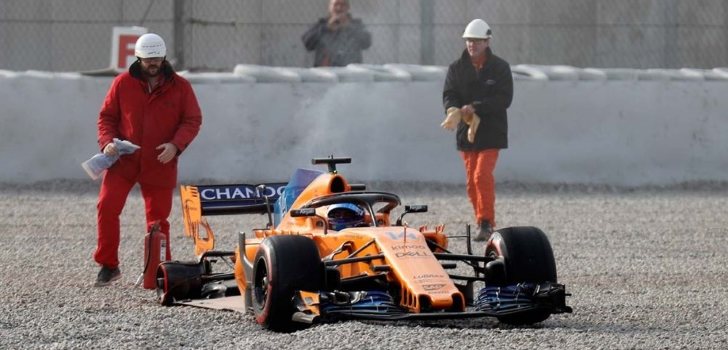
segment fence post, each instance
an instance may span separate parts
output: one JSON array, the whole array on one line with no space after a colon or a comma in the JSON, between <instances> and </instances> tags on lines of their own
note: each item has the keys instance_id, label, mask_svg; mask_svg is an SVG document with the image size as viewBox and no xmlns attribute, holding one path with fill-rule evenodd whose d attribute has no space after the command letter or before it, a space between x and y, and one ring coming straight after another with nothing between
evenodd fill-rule
<instances>
[{"instance_id":1,"label":"fence post","mask_svg":"<svg viewBox=\"0 0 728 350\"><path fill-rule=\"evenodd\" d=\"M662 60L654 60L656 64L666 68L678 68L679 64L678 63L681 58L676 56L680 55L681 51L675 49L674 41L678 40L678 28L679 24L677 0L672 0L664 2L664 18L663 20L665 24L665 44L663 45L662 56Z\"/></svg>"},{"instance_id":2,"label":"fence post","mask_svg":"<svg viewBox=\"0 0 728 350\"><path fill-rule=\"evenodd\" d=\"M176 61L175 66L175 70L181 70L185 68L185 0L174 0L173 5L173 30L174 52Z\"/></svg>"},{"instance_id":3,"label":"fence post","mask_svg":"<svg viewBox=\"0 0 728 350\"><path fill-rule=\"evenodd\" d=\"M425 65L430 65L434 64L434 4L433 0L420 0L420 8L421 12L420 25L420 64Z\"/></svg>"}]
</instances>

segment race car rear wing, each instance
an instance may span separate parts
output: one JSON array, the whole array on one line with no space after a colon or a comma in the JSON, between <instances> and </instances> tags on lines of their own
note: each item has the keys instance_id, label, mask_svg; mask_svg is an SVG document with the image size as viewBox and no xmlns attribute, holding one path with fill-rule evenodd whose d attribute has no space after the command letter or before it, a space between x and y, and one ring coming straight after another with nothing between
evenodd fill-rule
<instances>
[{"instance_id":1,"label":"race car rear wing","mask_svg":"<svg viewBox=\"0 0 728 350\"><path fill-rule=\"evenodd\" d=\"M260 214L271 213L273 209L273 204L281 194L287 183L283 182L276 182L257 185L245 184L213 185L184 185L180 187L185 235L193 238L195 245L195 254L200 257L204 252L213 250L215 243L214 234L207 221L205 216L222 215L247 214L256 213ZM200 227L204 228L205 232L201 234Z\"/></svg>"}]
</instances>

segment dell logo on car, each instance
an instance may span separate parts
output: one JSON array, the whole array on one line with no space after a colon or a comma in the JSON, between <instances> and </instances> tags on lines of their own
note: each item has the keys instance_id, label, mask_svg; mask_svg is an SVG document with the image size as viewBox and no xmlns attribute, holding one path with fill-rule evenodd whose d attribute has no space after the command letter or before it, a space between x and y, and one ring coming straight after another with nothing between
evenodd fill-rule
<instances>
[{"instance_id":1,"label":"dell logo on car","mask_svg":"<svg viewBox=\"0 0 728 350\"><path fill-rule=\"evenodd\" d=\"M395 256L398 258L409 257L426 257L431 255L426 251L410 251L408 252L397 252Z\"/></svg>"}]
</instances>

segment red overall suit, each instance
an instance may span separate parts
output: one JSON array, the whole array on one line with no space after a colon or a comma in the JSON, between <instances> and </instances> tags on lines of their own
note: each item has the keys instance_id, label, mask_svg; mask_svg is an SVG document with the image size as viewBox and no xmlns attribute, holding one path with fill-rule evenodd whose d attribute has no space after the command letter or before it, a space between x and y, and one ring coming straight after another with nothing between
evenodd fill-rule
<instances>
[{"instance_id":1,"label":"red overall suit","mask_svg":"<svg viewBox=\"0 0 728 350\"><path fill-rule=\"evenodd\" d=\"M123 73L115 78L102 105L98 120L98 143L101 150L115 138L127 140L142 147L132 154L121 156L117 162L106 171L101 186L97 207L98 233L98 244L94 256L96 262L108 268L114 268L119 266L118 250L120 239L120 216L129 192L135 183L139 183L145 204L147 229L156 221L160 221L161 231L169 236L169 223L167 219L171 211L173 192L177 182L177 157L192 141L200 129L202 117L196 97L189 82L177 75L165 60L162 66L161 83L149 93L147 81L143 80L139 61L132 64L128 72ZM161 151L155 148L164 143L173 143L178 149L178 155L165 165L156 158ZM170 257L170 245L167 243L167 256Z\"/></svg>"}]
</instances>

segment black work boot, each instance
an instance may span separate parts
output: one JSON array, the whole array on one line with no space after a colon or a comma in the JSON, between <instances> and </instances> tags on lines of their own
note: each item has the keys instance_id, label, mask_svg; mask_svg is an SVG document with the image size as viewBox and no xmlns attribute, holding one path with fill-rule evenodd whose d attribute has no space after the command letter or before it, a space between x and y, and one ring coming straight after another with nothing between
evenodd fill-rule
<instances>
[{"instance_id":1,"label":"black work boot","mask_svg":"<svg viewBox=\"0 0 728 350\"><path fill-rule=\"evenodd\" d=\"M97 279L94 285L96 287L101 287L109 285L112 282L121 278L121 273L119 268L108 268L103 265L97 276Z\"/></svg>"},{"instance_id":2,"label":"black work boot","mask_svg":"<svg viewBox=\"0 0 728 350\"><path fill-rule=\"evenodd\" d=\"M493 231L493 229L491 225L488 220L483 220L480 224L479 231L475 237L473 239L474 241L478 241L479 242L488 240Z\"/></svg>"}]
</instances>

